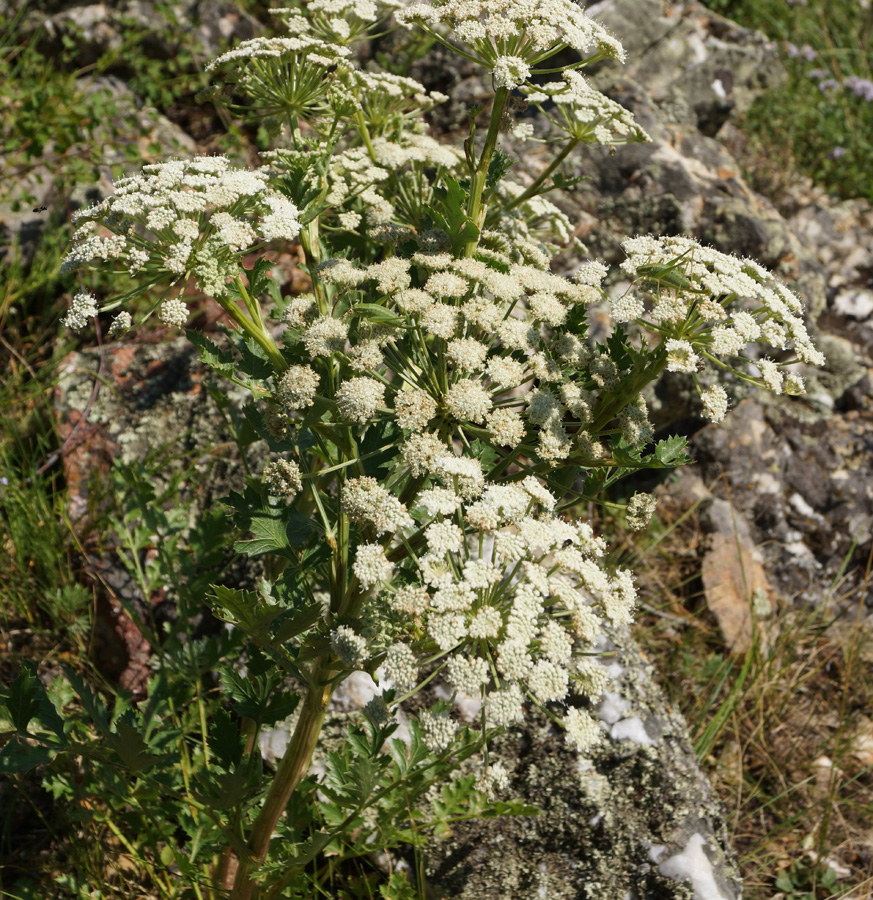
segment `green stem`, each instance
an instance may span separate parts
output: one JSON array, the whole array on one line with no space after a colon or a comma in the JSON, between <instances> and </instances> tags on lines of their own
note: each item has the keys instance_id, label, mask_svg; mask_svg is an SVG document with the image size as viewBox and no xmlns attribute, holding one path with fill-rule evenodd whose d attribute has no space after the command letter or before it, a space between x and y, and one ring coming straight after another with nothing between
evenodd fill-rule
<instances>
[{"instance_id":1,"label":"green stem","mask_svg":"<svg viewBox=\"0 0 873 900\"><path fill-rule=\"evenodd\" d=\"M567 143L558 155L546 169L522 194L505 204L505 210L511 210L540 193L539 189L542 185L553 173L580 142L577 138Z\"/></svg>"},{"instance_id":2,"label":"green stem","mask_svg":"<svg viewBox=\"0 0 873 900\"><path fill-rule=\"evenodd\" d=\"M288 363L283 358L277 345L265 327L258 310L254 318L248 318L231 298L224 298L219 300L220 305L245 333L252 337L263 349L279 374L283 373L289 368ZM253 308L258 305L249 295L242 283L238 280L238 286L247 308L251 314Z\"/></svg>"},{"instance_id":3,"label":"green stem","mask_svg":"<svg viewBox=\"0 0 873 900\"><path fill-rule=\"evenodd\" d=\"M324 316L330 314L330 305L323 283L316 276L314 269L322 261L319 222L317 217L302 227L299 235L300 243L309 267L309 274L312 281L313 290L320 315Z\"/></svg>"},{"instance_id":4,"label":"green stem","mask_svg":"<svg viewBox=\"0 0 873 900\"><path fill-rule=\"evenodd\" d=\"M360 134L370 157L373 162L377 162L374 148L371 139L368 127L362 111L360 108L355 111L355 121L359 129Z\"/></svg>"},{"instance_id":5,"label":"green stem","mask_svg":"<svg viewBox=\"0 0 873 900\"><path fill-rule=\"evenodd\" d=\"M325 673L323 667L314 672L314 678L308 690L293 734L266 796L264 804L254 823L248 842L249 854L240 858L229 900L251 900L255 887L254 874L266 858L273 832L293 792L308 769L311 757L321 731L332 690L330 685L323 684Z\"/></svg>"},{"instance_id":6,"label":"green stem","mask_svg":"<svg viewBox=\"0 0 873 900\"><path fill-rule=\"evenodd\" d=\"M483 196L490 164L496 145L505 107L509 97L509 89L501 87L496 92L492 108L489 126L482 152L472 178L471 191L467 211L469 217L481 232L487 208L487 204L483 202ZM465 257L472 257L476 250L479 240L477 235L476 239L467 243L465 249Z\"/></svg>"}]
</instances>

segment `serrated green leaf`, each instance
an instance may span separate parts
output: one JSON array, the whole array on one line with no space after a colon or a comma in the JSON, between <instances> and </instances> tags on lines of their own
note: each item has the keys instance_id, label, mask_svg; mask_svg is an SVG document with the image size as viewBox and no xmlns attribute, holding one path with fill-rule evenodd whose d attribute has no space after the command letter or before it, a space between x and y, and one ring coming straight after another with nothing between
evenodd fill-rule
<instances>
[{"instance_id":1,"label":"serrated green leaf","mask_svg":"<svg viewBox=\"0 0 873 900\"><path fill-rule=\"evenodd\" d=\"M262 385L274 372L274 367L259 344L247 335L237 332L234 336L234 342L240 358L237 364L238 370L249 378L252 385L257 386Z\"/></svg>"},{"instance_id":2,"label":"serrated green leaf","mask_svg":"<svg viewBox=\"0 0 873 900\"><path fill-rule=\"evenodd\" d=\"M227 614L227 617L219 617L236 625L249 634L262 640L268 640L270 636L269 627L275 619L283 613L282 607L266 603L259 594L218 585L212 585L210 597L217 608Z\"/></svg>"},{"instance_id":3,"label":"serrated green leaf","mask_svg":"<svg viewBox=\"0 0 873 900\"><path fill-rule=\"evenodd\" d=\"M507 154L499 148L495 148L488 169L486 176L486 188L490 190L502 181L505 176L514 163L513 159Z\"/></svg>"},{"instance_id":4,"label":"serrated green leaf","mask_svg":"<svg viewBox=\"0 0 873 900\"><path fill-rule=\"evenodd\" d=\"M250 779L245 766L228 773L221 773L213 770L203 777L204 792L195 793L195 797L201 802L215 810L229 809L240 806L253 795L257 787Z\"/></svg>"},{"instance_id":5,"label":"serrated green leaf","mask_svg":"<svg viewBox=\"0 0 873 900\"><path fill-rule=\"evenodd\" d=\"M232 377L235 369L233 355L228 351L221 349L211 340L199 332L191 330L186 330L187 339L199 349L199 361L207 365L220 375L224 377Z\"/></svg>"},{"instance_id":6,"label":"serrated green leaf","mask_svg":"<svg viewBox=\"0 0 873 900\"><path fill-rule=\"evenodd\" d=\"M21 734L26 734L29 723L34 719L38 721L61 741L65 741L64 724L39 677L36 664L32 661L26 661L20 674L11 685L5 703L13 724Z\"/></svg>"},{"instance_id":7,"label":"serrated green leaf","mask_svg":"<svg viewBox=\"0 0 873 900\"><path fill-rule=\"evenodd\" d=\"M275 641L281 644L306 631L318 622L324 612L321 603L313 603L296 612L288 619L282 622L274 637Z\"/></svg>"},{"instance_id":8,"label":"serrated green leaf","mask_svg":"<svg viewBox=\"0 0 873 900\"><path fill-rule=\"evenodd\" d=\"M246 273L249 284L249 293L254 297L258 297L261 293L266 293L272 280L269 274L275 263L266 257L260 257L255 263L252 269Z\"/></svg>"},{"instance_id":9,"label":"serrated green leaf","mask_svg":"<svg viewBox=\"0 0 873 900\"><path fill-rule=\"evenodd\" d=\"M104 733L108 733L109 729L108 715L106 707L102 700L97 696L78 674L68 667L64 666L64 671L69 681L79 698L85 710L98 730Z\"/></svg>"},{"instance_id":10,"label":"serrated green leaf","mask_svg":"<svg viewBox=\"0 0 873 900\"><path fill-rule=\"evenodd\" d=\"M235 512L234 522L241 529L252 533L252 538L236 542L234 546L237 551L253 557L268 553L274 553L296 561L297 555L293 548L301 546L312 536L321 531L321 526L316 522L293 511L286 505L273 505L260 486L256 487L250 485L242 495L233 491L226 501Z\"/></svg>"},{"instance_id":11,"label":"serrated green leaf","mask_svg":"<svg viewBox=\"0 0 873 900\"><path fill-rule=\"evenodd\" d=\"M262 726L272 725L292 715L299 702L299 696L280 687L272 674L255 677L245 677L234 671L228 664L220 669L222 683L233 702L238 715L251 719Z\"/></svg>"},{"instance_id":12,"label":"serrated green leaf","mask_svg":"<svg viewBox=\"0 0 873 900\"><path fill-rule=\"evenodd\" d=\"M655 445L654 454L655 457L663 466L672 468L687 464L691 462L690 456L686 453L687 445L687 439L681 435L674 435L666 439L660 441Z\"/></svg>"},{"instance_id":13,"label":"serrated green leaf","mask_svg":"<svg viewBox=\"0 0 873 900\"><path fill-rule=\"evenodd\" d=\"M106 742L118 755L124 767L135 774L146 771L158 761L158 757L151 753L143 736L135 727L125 722L117 722L117 731L106 736Z\"/></svg>"}]
</instances>

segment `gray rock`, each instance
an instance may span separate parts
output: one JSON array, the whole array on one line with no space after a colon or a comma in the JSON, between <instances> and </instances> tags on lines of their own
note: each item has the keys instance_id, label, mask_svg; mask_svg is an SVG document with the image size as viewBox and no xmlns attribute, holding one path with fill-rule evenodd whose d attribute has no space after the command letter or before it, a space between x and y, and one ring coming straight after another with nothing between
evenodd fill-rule
<instances>
[{"instance_id":1,"label":"gray rock","mask_svg":"<svg viewBox=\"0 0 873 900\"><path fill-rule=\"evenodd\" d=\"M706 135L714 136L730 116L744 112L761 92L784 83L785 74L772 43L759 33L742 27L694 2L664 3L659 0L601 0L587 6L587 12L620 38L628 54L627 64L621 67L622 75L644 85L649 96L671 121L692 125ZM602 73L600 86L606 86L617 69L610 67Z\"/></svg>"},{"instance_id":2,"label":"gray rock","mask_svg":"<svg viewBox=\"0 0 873 900\"><path fill-rule=\"evenodd\" d=\"M123 47L126 34L130 33L132 24L141 30L144 37L138 49L153 58L170 58L177 52L182 34L187 42L192 34L200 45L200 50L208 56L214 55L231 40L244 40L259 34L262 28L255 18L230 0L211 0L207 3L190 0L165 4L150 0L105 0L97 3L55 3L35 5L28 9L23 24L23 33L34 32L41 26L45 35L43 42L47 51L65 36L76 39L76 63L81 66L90 65L106 53Z\"/></svg>"},{"instance_id":3,"label":"gray rock","mask_svg":"<svg viewBox=\"0 0 873 900\"><path fill-rule=\"evenodd\" d=\"M542 809L540 816L461 823L449 838L430 849L428 876L436 896L466 900L535 900L544 896L554 900L730 900L741 897L740 882L721 807L696 762L682 716L670 708L655 681L653 669L627 630L615 630L602 648L613 679L601 702L594 705L603 727L602 743L584 758L568 748L560 732L543 716L531 715L524 729L513 729L497 741L493 754L511 771L511 793Z\"/></svg>"}]
</instances>

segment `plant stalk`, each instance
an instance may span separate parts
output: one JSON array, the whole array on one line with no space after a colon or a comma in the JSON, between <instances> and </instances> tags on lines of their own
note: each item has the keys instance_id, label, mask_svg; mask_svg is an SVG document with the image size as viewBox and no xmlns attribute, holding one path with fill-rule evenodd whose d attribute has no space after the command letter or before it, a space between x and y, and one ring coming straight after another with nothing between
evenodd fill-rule
<instances>
[{"instance_id":1,"label":"plant stalk","mask_svg":"<svg viewBox=\"0 0 873 900\"><path fill-rule=\"evenodd\" d=\"M225 298L219 300L220 305L245 333L251 336L262 348L279 374L284 373L289 367L272 337L261 324L246 316L233 300ZM244 288L240 285L244 298L247 294Z\"/></svg>"},{"instance_id":2,"label":"plant stalk","mask_svg":"<svg viewBox=\"0 0 873 900\"><path fill-rule=\"evenodd\" d=\"M308 690L293 734L266 796L264 804L253 825L248 842L250 854L240 858L229 900L251 900L255 887L254 875L266 858L273 832L293 792L308 770L310 760L322 728L326 711L332 692L332 685L322 683L324 672L319 667Z\"/></svg>"},{"instance_id":3,"label":"plant stalk","mask_svg":"<svg viewBox=\"0 0 873 900\"><path fill-rule=\"evenodd\" d=\"M487 209L487 204L482 201L488 172L499 134L500 126L505 108L509 95L509 89L501 87L496 92L492 109L489 125L481 155L472 178L471 191L467 211L469 217L480 231L482 227ZM478 234L476 239L467 243L465 249L465 257L472 257L476 250L479 241Z\"/></svg>"},{"instance_id":4,"label":"plant stalk","mask_svg":"<svg viewBox=\"0 0 873 900\"><path fill-rule=\"evenodd\" d=\"M541 193L539 189L561 164L566 158L578 145L581 142L577 139L567 143L561 151L549 165L523 193L505 204L505 209L510 210L515 208L529 199Z\"/></svg>"}]
</instances>

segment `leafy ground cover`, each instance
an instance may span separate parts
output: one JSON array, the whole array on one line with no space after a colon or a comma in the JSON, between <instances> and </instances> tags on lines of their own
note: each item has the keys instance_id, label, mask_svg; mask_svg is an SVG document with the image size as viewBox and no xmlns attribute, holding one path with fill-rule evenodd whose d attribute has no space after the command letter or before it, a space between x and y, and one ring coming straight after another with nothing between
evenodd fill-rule
<instances>
[{"instance_id":1,"label":"leafy ground cover","mask_svg":"<svg viewBox=\"0 0 873 900\"><path fill-rule=\"evenodd\" d=\"M778 636L768 646L758 640L743 659L732 659L719 632L703 610L696 555L699 531L693 515L678 520L662 517L633 567L644 575L652 611L640 621L640 634L693 728L698 753L729 808L735 843L742 857L749 898L771 898L777 890L793 900L865 895L873 882L861 864L851 867L851 847L861 834L873 799L851 747L872 697L862 674L871 652L856 628L782 608L760 628ZM100 486L94 497L111 499L71 521L59 459L52 404L58 364L73 345L56 327L74 285L55 273L70 235L62 215L52 219L32 263L11 257L0 275L0 341L4 375L0 388L0 631L2 680L7 683L30 658L52 667L67 664L110 694L89 660L96 590L77 577L90 535L128 527L126 542L133 568L142 547L140 503L147 500L134 479ZM870 78L870 11L859 4L803 4L727 2L710 5L783 41L793 80L785 92L763 99L747 119L746 128L821 183L852 196L873 196L869 181L871 105L860 82ZM15 779L3 788L0 848L0 891L21 899L49 896L58 877L67 896L129 897L138 884L144 895L155 890L149 843L160 828L154 823L141 822L142 845L125 844L116 820L127 813L108 796L95 807L76 771L53 772L49 792L38 776ZM68 185L88 180L102 160L91 155L95 143L86 123L117 123L105 139L131 146L123 137L139 126L108 107L106 94L80 92L75 79L83 73L62 62L49 68L32 41L18 41L15 21L6 22L0 58L0 100L20 113L3 136L3 154L18 176L49 154ZM201 84L193 54L162 65L150 59L134 89L159 111L191 103ZM214 530L194 536L193 553L214 549ZM773 745L762 739L779 724L781 740ZM125 52L136 46L140 35L132 28ZM149 465L163 468L167 457L157 452ZM155 570L149 577L168 577L167 570ZM180 719L178 729L195 729Z\"/></svg>"}]
</instances>

